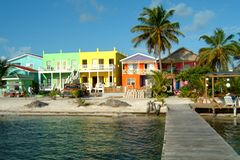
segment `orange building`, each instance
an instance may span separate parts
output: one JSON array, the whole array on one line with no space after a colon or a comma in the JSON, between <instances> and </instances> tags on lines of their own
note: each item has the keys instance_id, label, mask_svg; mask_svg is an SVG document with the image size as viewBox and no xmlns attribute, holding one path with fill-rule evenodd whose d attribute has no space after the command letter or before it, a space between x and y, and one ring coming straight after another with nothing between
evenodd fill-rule
<instances>
[{"instance_id":1,"label":"orange building","mask_svg":"<svg viewBox=\"0 0 240 160\"><path fill-rule=\"evenodd\" d=\"M151 72L153 69L154 71L158 70L158 66L157 63L156 58L141 53L137 53L135 54L121 60L122 64L122 86L126 86L130 89L131 88L140 89L140 88L145 86L148 85L148 79L147 75L152 73Z\"/></svg>"}]
</instances>

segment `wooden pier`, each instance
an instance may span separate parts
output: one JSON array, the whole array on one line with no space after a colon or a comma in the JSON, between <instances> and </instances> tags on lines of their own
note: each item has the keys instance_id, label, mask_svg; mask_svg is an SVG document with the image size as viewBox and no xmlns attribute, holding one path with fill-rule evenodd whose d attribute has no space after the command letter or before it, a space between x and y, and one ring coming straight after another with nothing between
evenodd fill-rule
<instances>
[{"instance_id":1,"label":"wooden pier","mask_svg":"<svg viewBox=\"0 0 240 160\"><path fill-rule=\"evenodd\" d=\"M166 116L166 121L164 138L164 142L162 154L162 160L240 160L240 157L226 141L206 122L196 112L191 109L188 104L168 104L169 110Z\"/></svg>"}]
</instances>

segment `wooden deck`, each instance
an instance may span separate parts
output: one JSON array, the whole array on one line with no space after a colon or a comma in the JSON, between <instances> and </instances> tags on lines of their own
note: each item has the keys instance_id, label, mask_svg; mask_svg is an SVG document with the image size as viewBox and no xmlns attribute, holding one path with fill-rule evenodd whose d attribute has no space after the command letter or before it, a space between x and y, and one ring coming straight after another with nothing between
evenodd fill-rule
<instances>
[{"instance_id":1,"label":"wooden deck","mask_svg":"<svg viewBox=\"0 0 240 160\"><path fill-rule=\"evenodd\" d=\"M217 106L216 104L210 103L204 104L196 103L192 103L194 104L190 104L190 107L194 110L200 113L206 113L207 110L207 113L217 114L220 113L232 113L232 115L234 111L232 110L235 109L231 106ZM240 111L240 106L237 106L236 109L237 109L237 113L239 113Z\"/></svg>"},{"instance_id":2,"label":"wooden deck","mask_svg":"<svg viewBox=\"0 0 240 160\"><path fill-rule=\"evenodd\" d=\"M208 124L205 120L204 120L186 104L173 104L168 106L169 110L166 116L166 122L164 138L164 142L162 156L162 160L240 160L240 157L224 139L212 128Z\"/></svg>"}]
</instances>

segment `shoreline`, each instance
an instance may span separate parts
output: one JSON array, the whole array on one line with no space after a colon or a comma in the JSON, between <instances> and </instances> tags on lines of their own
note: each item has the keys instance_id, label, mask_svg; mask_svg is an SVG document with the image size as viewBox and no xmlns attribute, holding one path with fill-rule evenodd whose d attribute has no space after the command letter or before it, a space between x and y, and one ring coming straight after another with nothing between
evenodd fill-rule
<instances>
[{"instance_id":1,"label":"shoreline","mask_svg":"<svg viewBox=\"0 0 240 160\"><path fill-rule=\"evenodd\" d=\"M156 116L156 114L152 113L149 114L141 112L21 112L23 111L18 112L2 111L0 111L0 117L9 116L91 116L108 117L116 117L133 116ZM160 116L165 116L165 113L160 113L159 117Z\"/></svg>"},{"instance_id":2,"label":"shoreline","mask_svg":"<svg viewBox=\"0 0 240 160\"><path fill-rule=\"evenodd\" d=\"M100 106L101 103L106 102L106 100L113 97L105 98L107 97L98 97L82 98L91 105L85 106L78 106L77 99L73 98L63 98L59 97L57 100L53 100L48 97L29 97L27 98L0 98L0 116L8 116L6 115L14 116L12 115L22 116L26 115L27 116L99 116L110 117L133 116L144 115L148 116L157 115L153 113L147 114L147 102L155 100L151 98L137 99L117 98L113 98L127 103L132 106L125 106L113 107L104 105ZM49 105L42 107L29 107L25 106L37 100L46 103ZM165 106L161 108L160 114L165 114L167 111L167 107Z\"/></svg>"}]
</instances>

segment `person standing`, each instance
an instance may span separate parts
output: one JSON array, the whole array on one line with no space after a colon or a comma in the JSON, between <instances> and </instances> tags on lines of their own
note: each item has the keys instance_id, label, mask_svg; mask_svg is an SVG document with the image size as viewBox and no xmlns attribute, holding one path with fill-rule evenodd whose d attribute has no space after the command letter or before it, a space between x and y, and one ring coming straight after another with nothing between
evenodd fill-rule
<instances>
[{"instance_id":1,"label":"person standing","mask_svg":"<svg viewBox=\"0 0 240 160\"><path fill-rule=\"evenodd\" d=\"M29 96L32 97L32 87L30 86L29 85L28 90Z\"/></svg>"}]
</instances>

